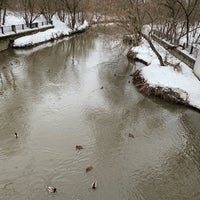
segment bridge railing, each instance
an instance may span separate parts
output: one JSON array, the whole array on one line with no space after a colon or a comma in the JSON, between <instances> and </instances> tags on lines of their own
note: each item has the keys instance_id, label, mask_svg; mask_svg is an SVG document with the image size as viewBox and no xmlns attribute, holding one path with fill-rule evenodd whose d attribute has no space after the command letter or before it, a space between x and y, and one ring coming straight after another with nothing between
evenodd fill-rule
<instances>
[{"instance_id":1,"label":"bridge railing","mask_svg":"<svg viewBox=\"0 0 200 200\"><path fill-rule=\"evenodd\" d=\"M10 25L8 26L2 25L4 26L0 26L0 35L3 34L3 35L9 33L13 32L16 33L20 31L21 31L34 28L39 28L43 26L52 25L53 25L53 22L51 21L49 22L45 21L41 21L43 22L39 22L33 23L32 22L31 27L29 27L25 24Z\"/></svg>"}]
</instances>

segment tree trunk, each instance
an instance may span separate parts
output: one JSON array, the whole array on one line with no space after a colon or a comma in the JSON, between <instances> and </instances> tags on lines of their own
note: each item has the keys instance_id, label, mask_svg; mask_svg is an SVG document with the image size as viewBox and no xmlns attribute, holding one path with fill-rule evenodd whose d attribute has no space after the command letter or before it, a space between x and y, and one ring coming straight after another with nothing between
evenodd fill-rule
<instances>
[{"instance_id":1,"label":"tree trunk","mask_svg":"<svg viewBox=\"0 0 200 200\"><path fill-rule=\"evenodd\" d=\"M0 7L0 27L1 25L1 21L2 23L1 18L1 13L2 11Z\"/></svg>"},{"instance_id":2,"label":"tree trunk","mask_svg":"<svg viewBox=\"0 0 200 200\"><path fill-rule=\"evenodd\" d=\"M156 55L159 61L161 66L165 66L164 63L164 62L162 58L162 57L156 49L151 40L148 36L142 33L140 33L144 39L148 42L151 48Z\"/></svg>"},{"instance_id":3,"label":"tree trunk","mask_svg":"<svg viewBox=\"0 0 200 200\"><path fill-rule=\"evenodd\" d=\"M188 48L189 44L189 33L190 29L189 20L189 16L186 16L186 48Z\"/></svg>"},{"instance_id":4,"label":"tree trunk","mask_svg":"<svg viewBox=\"0 0 200 200\"><path fill-rule=\"evenodd\" d=\"M6 17L6 13L7 9L5 8L4 7L3 16L2 24L5 25Z\"/></svg>"}]
</instances>

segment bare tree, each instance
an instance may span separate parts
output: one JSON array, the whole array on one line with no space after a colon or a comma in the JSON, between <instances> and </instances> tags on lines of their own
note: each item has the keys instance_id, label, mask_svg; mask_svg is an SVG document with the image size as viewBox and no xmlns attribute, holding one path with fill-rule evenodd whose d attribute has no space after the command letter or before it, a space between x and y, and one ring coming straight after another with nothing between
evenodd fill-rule
<instances>
[{"instance_id":1,"label":"bare tree","mask_svg":"<svg viewBox=\"0 0 200 200\"><path fill-rule=\"evenodd\" d=\"M58 0L56 3L56 11L60 20L63 22L67 21L66 20L67 15L66 0Z\"/></svg>"},{"instance_id":2,"label":"bare tree","mask_svg":"<svg viewBox=\"0 0 200 200\"><path fill-rule=\"evenodd\" d=\"M5 20L8 3L7 0L0 0L0 26L1 24L4 25L5 24Z\"/></svg>"},{"instance_id":3,"label":"bare tree","mask_svg":"<svg viewBox=\"0 0 200 200\"><path fill-rule=\"evenodd\" d=\"M79 11L80 6L80 2L82 1L78 0L66 0L66 7L69 13L69 23L72 29L76 28L75 27L75 26L77 19L78 15L76 14L78 14L80 10Z\"/></svg>"},{"instance_id":4,"label":"bare tree","mask_svg":"<svg viewBox=\"0 0 200 200\"><path fill-rule=\"evenodd\" d=\"M200 3L200 1L198 0L177 0L177 3L180 4L181 7L184 13L186 24L186 47L188 47L189 43L189 39L190 25L193 12L194 14L195 9Z\"/></svg>"},{"instance_id":5,"label":"bare tree","mask_svg":"<svg viewBox=\"0 0 200 200\"><path fill-rule=\"evenodd\" d=\"M39 2L41 1L37 0L21 0L20 3L21 9L23 12L23 17L25 21L27 26L31 28L32 28L33 23L41 14L41 10L39 6Z\"/></svg>"},{"instance_id":6,"label":"bare tree","mask_svg":"<svg viewBox=\"0 0 200 200\"><path fill-rule=\"evenodd\" d=\"M41 14L43 14L45 18L47 21L48 22L50 22L51 21L53 16L56 12L56 7L57 1L55 0L49 0L51 1L47 0L43 0L40 2Z\"/></svg>"},{"instance_id":7,"label":"bare tree","mask_svg":"<svg viewBox=\"0 0 200 200\"><path fill-rule=\"evenodd\" d=\"M152 15L152 13L155 8L156 7L152 6L152 2L151 1L139 0L119 0L118 3L119 3L118 8L118 16L122 26L126 29L129 34L133 34L134 38L134 45L138 45L142 37L143 38L149 43L149 44L152 50L156 55L159 61L161 66L164 66L164 62L162 57L155 47L153 43L151 38L151 34L153 30L154 24L156 22L157 16ZM148 32L143 32L143 27L147 24L151 25L150 26L150 31Z\"/></svg>"},{"instance_id":8,"label":"bare tree","mask_svg":"<svg viewBox=\"0 0 200 200\"><path fill-rule=\"evenodd\" d=\"M160 3L161 6L163 6L162 12L161 12L164 16L164 20L160 21L161 27L163 27L163 30L162 30L165 35L166 38L172 43L172 41L175 45L178 41L178 34L179 36L178 29L179 29L181 24L180 23L181 14L180 9L181 11L180 5L178 5L176 0L162 0ZM184 26L184 23L183 25L181 30L183 30Z\"/></svg>"}]
</instances>

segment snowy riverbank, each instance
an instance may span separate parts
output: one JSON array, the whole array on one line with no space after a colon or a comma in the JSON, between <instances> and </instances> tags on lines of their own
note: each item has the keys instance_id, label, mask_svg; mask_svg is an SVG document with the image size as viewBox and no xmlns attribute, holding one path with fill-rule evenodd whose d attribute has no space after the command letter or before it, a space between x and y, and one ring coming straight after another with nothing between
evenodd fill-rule
<instances>
[{"instance_id":1,"label":"snowy riverbank","mask_svg":"<svg viewBox=\"0 0 200 200\"><path fill-rule=\"evenodd\" d=\"M200 82L194 74L192 70L186 65L182 63L171 55L162 47L156 44L157 48L163 57L167 57L168 62L175 64L180 63L180 69L178 70L171 66L160 66L159 62L157 58L150 48L146 41L143 41L141 45L137 47L133 47L132 50L136 54L136 58L145 62L148 63L148 66L145 66L141 69L135 72L134 78L136 86L138 86L139 90L144 93L150 95L154 95L159 96L165 99L173 101L178 103L182 103L200 109Z\"/></svg>"},{"instance_id":2,"label":"snowy riverbank","mask_svg":"<svg viewBox=\"0 0 200 200\"><path fill-rule=\"evenodd\" d=\"M70 28L64 23L60 21L56 15L54 15L53 19L52 19L54 27L54 28L43 32L39 32L35 34L29 36L25 36L17 39L14 41L13 46L15 48L19 48L30 47L35 46L41 44L45 42L51 41L62 37L69 36L75 33L80 32L84 30L88 27L88 22L86 21L85 20L83 24L76 24L75 29L73 30Z\"/></svg>"}]
</instances>

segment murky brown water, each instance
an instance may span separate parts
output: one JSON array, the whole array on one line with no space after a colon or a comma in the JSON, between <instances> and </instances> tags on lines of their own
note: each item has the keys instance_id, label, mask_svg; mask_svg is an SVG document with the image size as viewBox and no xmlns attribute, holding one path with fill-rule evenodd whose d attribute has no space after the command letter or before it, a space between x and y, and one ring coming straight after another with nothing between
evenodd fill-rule
<instances>
[{"instance_id":1,"label":"murky brown water","mask_svg":"<svg viewBox=\"0 0 200 200\"><path fill-rule=\"evenodd\" d=\"M115 42L109 34L104 33L98 34L86 33L51 46L39 47L35 50L17 51L8 50L0 54L1 71L0 88L1 93L0 100L0 200L45 200L49 199L64 200L189 200L200 200L200 114L193 110L180 106L169 104L157 99L146 98L139 94L133 85L129 83L130 77L113 75L129 75L133 67L126 61L125 53L117 48L111 49L109 45L114 46ZM59 192L50 195L46 190L46 185L54 185ZM98 188L94 192L89 188L94 180L98 180ZM84 149L78 152L74 149L77 144L83 145ZM86 173L85 168L91 165L95 168L90 172ZM15 139L14 132L19 133L19 138ZM133 134L134 138L128 137L129 133Z\"/></svg>"}]
</instances>

